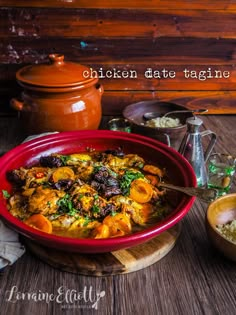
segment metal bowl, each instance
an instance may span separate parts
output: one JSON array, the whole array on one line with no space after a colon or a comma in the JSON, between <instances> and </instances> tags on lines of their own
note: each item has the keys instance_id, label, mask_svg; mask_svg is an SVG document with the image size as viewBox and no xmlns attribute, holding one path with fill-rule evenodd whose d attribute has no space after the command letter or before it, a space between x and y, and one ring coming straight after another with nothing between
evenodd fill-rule
<instances>
[{"instance_id":1,"label":"metal bowl","mask_svg":"<svg viewBox=\"0 0 236 315\"><path fill-rule=\"evenodd\" d=\"M186 119L193 116L192 112L186 113L186 112L175 114L175 117L179 118L181 125L177 127L167 128L153 128L146 125L146 121L144 117L145 114L151 112L159 113L160 117L169 112L177 110L180 111L185 111L188 109L186 107L176 104L168 102L159 102L155 100L150 101L143 101L136 103L131 104L125 107L123 111L123 115L132 125L132 131L135 133L144 135L153 138L166 144L172 147L176 150L178 150L183 137L187 130Z\"/></svg>"}]
</instances>

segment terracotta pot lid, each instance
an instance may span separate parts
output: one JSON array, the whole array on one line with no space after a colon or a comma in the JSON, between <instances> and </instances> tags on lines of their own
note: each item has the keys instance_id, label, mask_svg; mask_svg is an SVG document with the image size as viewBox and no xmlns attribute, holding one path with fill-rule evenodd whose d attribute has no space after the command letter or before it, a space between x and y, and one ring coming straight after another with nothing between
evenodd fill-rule
<instances>
[{"instance_id":1,"label":"terracotta pot lid","mask_svg":"<svg viewBox=\"0 0 236 315\"><path fill-rule=\"evenodd\" d=\"M59 54L50 54L49 57L50 63L46 64L32 65L27 66L17 71L16 76L17 80L21 83L33 86L42 87L71 87L80 86L80 87L94 84L99 80L95 76L96 71L92 70L92 77L91 74L91 69L86 66L79 64L71 62L64 62L64 56Z\"/></svg>"}]
</instances>

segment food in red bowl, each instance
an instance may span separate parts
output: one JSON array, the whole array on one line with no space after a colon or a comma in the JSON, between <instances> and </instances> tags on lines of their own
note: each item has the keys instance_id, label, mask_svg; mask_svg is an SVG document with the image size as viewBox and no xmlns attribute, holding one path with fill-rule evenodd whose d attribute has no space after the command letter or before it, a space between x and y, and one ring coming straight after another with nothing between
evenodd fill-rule
<instances>
[{"instance_id":1,"label":"food in red bowl","mask_svg":"<svg viewBox=\"0 0 236 315\"><path fill-rule=\"evenodd\" d=\"M165 171L165 179L178 186L196 186L196 179L192 167L177 151L155 140L139 135L120 132L99 130L95 131L78 131L66 132L40 137L20 145L7 153L0 159L0 174L1 178L0 189L2 196L0 200L0 215L7 224L21 234L43 245L50 247L67 251L86 253L94 253L107 252L127 248L145 242L171 227L181 220L191 208L195 198L187 196L181 193L168 191L163 194L169 210L162 216L157 212L149 223L143 222L135 225L132 214L132 210L126 214L131 217L128 224L133 227L126 233L115 234L104 232L101 238L97 233L102 224L113 221L114 209L102 217L94 215L88 218L97 229L87 237L71 235L67 233L53 233L53 229L42 229L41 227L45 222L40 226L33 227L35 220L44 215L42 208L34 206L34 199L31 200L30 215L26 213L26 220L19 219L14 212L9 213L9 200L5 198L7 194L14 195L12 182L9 177L13 170L25 170L38 165L42 157L53 155L66 157L84 154L88 160L93 155L100 158L99 163L104 163L104 152L121 152L127 156L137 156L148 165ZM148 167L144 167L141 163L131 164L129 166L129 171L137 172L137 167L144 174L144 178L136 179L140 190L147 190L147 196L151 186L152 198L143 199L136 195L138 204L153 204L158 201L153 197L158 190L158 185L152 182L153 177ZM50 177L47 182L56 186L58 180L66 176L74 180L74 174L71 175L71 166L70 163L59 171L54 169L49 171ZM111 156L105 157L109 161L112 173L115 169L117 160L123 162L122 157L117 157ZM26 200L36 190L35 183L28 186L24 192ZM68 194L60 187L53 188L60 197L60 205L62 205L61 200ZM103 198L104 190L98 190L95 198L93 193L93 200L99 200ZM117 195L122 196L121 192L113 193L113 197L108 194L108 202L110 197L117 201ZM115 208L115 218L122 217L120 208ZM76 215L81 214L81 207L76 207L74 202L72 209L77 211ZM124 177L122 171L128 168L125 164L123 170L119 171L120 181ZM94 203L93 210L97 213L98 207ZM77 196L77 201L81 199L81 190ZM46 201L45 205L49 205L54 199ZM84 188L87 184L81 183L80 187ZM78 165L73 171L78 172ZM36 176L40 182L42 177ZM98 189L94 183L93 189ZM91 166L91 162L85 165ZM78 193L78 187L74 188ZM130 185L129 189L134 190ZM51 214L55 215L55 211Z\"/></svg>"}]
</instances>

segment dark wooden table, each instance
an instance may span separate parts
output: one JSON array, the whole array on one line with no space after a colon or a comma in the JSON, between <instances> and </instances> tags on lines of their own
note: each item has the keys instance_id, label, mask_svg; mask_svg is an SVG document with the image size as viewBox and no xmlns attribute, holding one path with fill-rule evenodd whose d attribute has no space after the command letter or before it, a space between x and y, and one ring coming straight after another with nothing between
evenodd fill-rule
<instances>
[{"instance_id":1,"label":"dark wooden table","mask_svg":"<svg viewBox=\"0 0 236 315\"><path fill-rule=\"evenodd\" d=\"M207 204L196 200L191 210L182 221L182 232L174 248L162 259L149 267L136 272L122 275L99 277L85 276L64 272L53 268L40 260L27 251L15 264L4 269L0 276L0 314L28 315L41 314L115 314L120 315L147 314L168 315L185 314L230 315L236 314L236 265L219 254L209 243L205 229L205 215ZM204 128L213 130L219 136L214 151L236 154L236 115L210 115L203 116ZM2 152L21 142L21 134L17 130L16 117L0 118L0 137ZM91 307L92 303L83 299L83 294L80 301L75 301L72 297L73 303L52 299L58 297L61 287L78 296L79 292L90 292L93 299L103 291L103 295L97 303L97 309ZM8 301L10 290L15 290L13 301ZM34 297L38 299L44 294L44 301L34 301ZM235 180L231 191L236 191ZM46 294L49 301L45 301ZM26 297L29 292L30 298Z\"/></svg>"}]
</instances>

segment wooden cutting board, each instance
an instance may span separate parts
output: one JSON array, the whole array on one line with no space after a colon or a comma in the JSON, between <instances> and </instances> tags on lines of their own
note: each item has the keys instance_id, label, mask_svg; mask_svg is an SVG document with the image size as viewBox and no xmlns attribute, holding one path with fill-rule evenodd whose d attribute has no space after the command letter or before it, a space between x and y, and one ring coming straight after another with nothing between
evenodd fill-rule
<instances>
[{"instance_id":1,"label":"wooden cutting board","mask_svg":"<svg viewBox=\"0 0 236 315\"><path fill-rule=\"evenodd\" d=\"M23 241L27 249L43 261L55 268L65 271L83 275L96 276L102 276L122 274L136 271L152 265L168 254L175 244L180 234L181 228L181 224L179 223L170 229L162 233L153 239L145 243L128 249L120 250L108 253L96 254L90 254L70 253L45 247L36 243L24 237Z\"/></svg>"}]
</instances>

